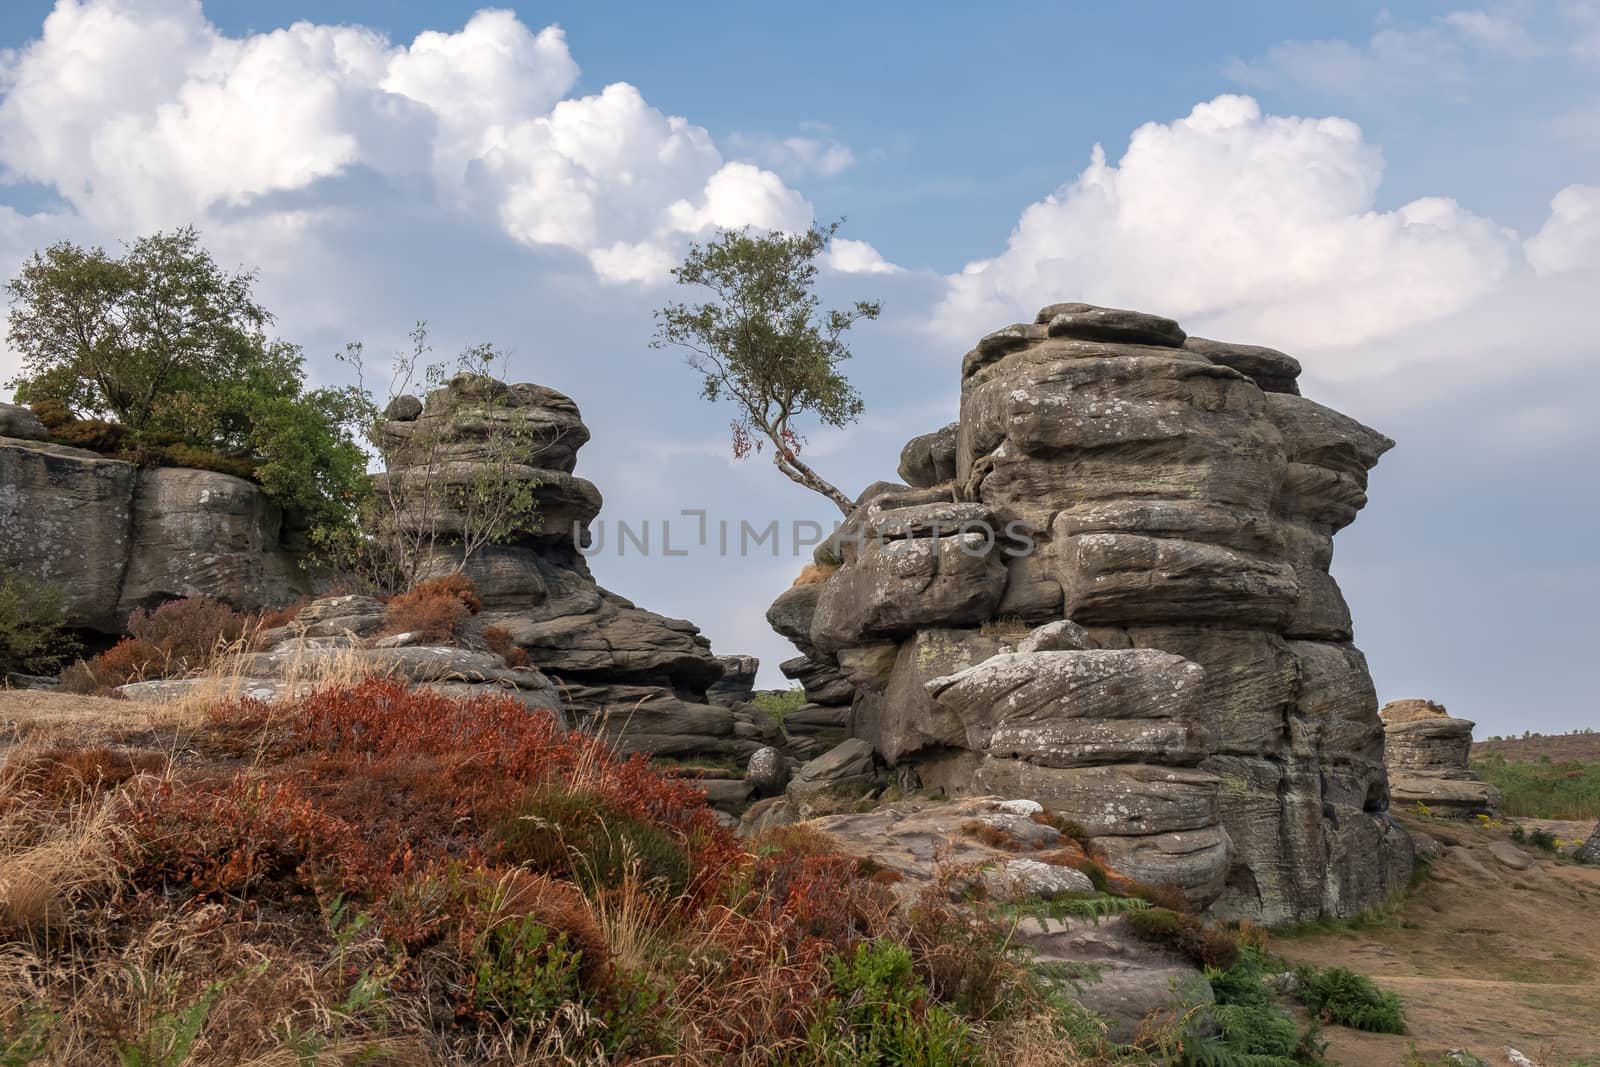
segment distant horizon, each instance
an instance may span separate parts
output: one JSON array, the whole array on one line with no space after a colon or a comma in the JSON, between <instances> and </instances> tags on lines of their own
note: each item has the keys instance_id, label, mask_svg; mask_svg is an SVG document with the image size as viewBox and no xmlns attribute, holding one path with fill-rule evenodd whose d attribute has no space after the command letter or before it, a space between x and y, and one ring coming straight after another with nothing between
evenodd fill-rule
<instances>
[{"instance_id":1,"label":"distant horizon","mask_svg":"<svg viewBox=\"0 0 1600 1067\"><path fill-rule=\"evenodd\" d=\"M1256 1L1216 14L1011 5L992 13L935 3L911 20L871 8L818 5L802 17L723 4L675 11L558 3L480 11L472 3L21 0L0 13L0 276L55 240L108 244L191 223L223 264L255 268L276 335L305 346L312 382L345 381L333 354L358 339L373 357L402 349L413 321L429 321L438 358L486 340L513 352L512 375L571 395L593 435L576 462L605 497L605 524L698 511L733 521L831 524L837 509L783 479L761 455L738 463L727 448L728 407L707 405L678 356L650 350L651 310L677 297L667 272L691 242L727 225L790 230L845 217L820 284L829 303L881 298L883 318L852 330L848 373L867 404L862 420L839 431L809 426L804 454L847 494L894 475L901 445L956 419L961 355L982 335L1056 301L1077 300L1168 315L1193 334L1281 349L1303 361L1302 392L1397 440L1372 474L1367 508L1335 541L1334 566L1383 701L1423 696L1476 723L1479 739L1600 726L1582 665L1600 640L1600 576L1587 535L1600 524L1592 456L1599 441L1600 347L1586 312L1600 277L1600 5L1293 9ZM654 611L696 622L719 653L761 656L761 688L786 686L776 665L795 653L763 617L811 554L595 555L600 584ZM16 353L0 344L0 382L16 372Z\"/></svg>"}]
</instances>

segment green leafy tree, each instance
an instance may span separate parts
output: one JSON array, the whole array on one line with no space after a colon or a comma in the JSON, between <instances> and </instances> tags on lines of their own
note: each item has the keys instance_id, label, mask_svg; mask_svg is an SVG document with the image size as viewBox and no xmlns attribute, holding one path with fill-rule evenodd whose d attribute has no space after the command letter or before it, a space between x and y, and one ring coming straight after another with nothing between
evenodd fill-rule
<instances>
[{"instance_id":1,"label":"green leafy tree","mask_svg":"<svg viewBox=\"0 0 1600 1067\"><path fill-rule=\"evenodd\" d=\"M107 441L128 441L132 459L160 451L169 461L204 466L206 454L242 460L274 501L308 515L314 525L348 522L365 490L366 456L352 431L364 420L363 397L353 389L304 389L304 358L298 346L266 338L272 317L253 297L254 272L225 272L201 245L195 229L187 228L137 239L121 256L63 241L31 257L6 287L10 300L9 342L22 355L22 373L9 383L20 402L65 409L79 416L113 420L120 430Z\"/></svg>"},{"instance_id":2,"label":"green leafy tree","mask_svg":"<svg viewBox=\"0 0 1600 1067\"><path fill-rule=\"evenodd\" d=\"M824 426L841 427L856 420L864 406L838 366L851 355L842 337L858 320L878 317L881 304L859 300L847 309L823 311L814 290L818 259L840 227L838 223L797 234L754 234L749 228L723 232L707 245L694 244L674 274L680 284L707 289L711 297L700 304L674 303L656 311L654 347L686 350L688 364L703 376L702 394L709 401L732 399L739 411L732 423L733 451L738 459L771 445L775 467L794 482L828 498L847 516L853 509L853 501L799 458L804 439L793 423L804 415L815 416Z\"/></svg>"}]
</instances>

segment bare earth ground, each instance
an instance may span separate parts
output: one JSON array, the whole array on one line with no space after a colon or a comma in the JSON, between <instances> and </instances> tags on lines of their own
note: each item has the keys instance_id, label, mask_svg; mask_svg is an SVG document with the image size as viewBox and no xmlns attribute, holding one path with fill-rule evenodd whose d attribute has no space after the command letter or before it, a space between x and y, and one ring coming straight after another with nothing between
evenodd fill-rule
<instances>
[{"instance_id":1,"label":"bare earth ground","mask_svg":"<svg viewBox=\"0 0 1600 1067\"><path fill-rule=\"evenodd\" d=\"M1366 974L1404 998L1411 1033L1402 1036L1372 1035L1329 1026L1330 1058L1348 1067L1401 1065L1412 1047L1431 1061L1450 1049L1464 1048L1496 1065L1509 1063L1507 1045L1544 1067L1600 1063L1600 869L1559 863L1541 857L1536 868L1521 873L1502 866L1486 850L1491 841L1506 840L1506 830L1405 818L1407 827L1468 849L1469 856L1448 852L1433 864L1429 877L1388 914L1392 922L1372 928L1274 939L1273 948L1290 960L1323 966L1342 965Z\"/></svg>"}]
</instances>

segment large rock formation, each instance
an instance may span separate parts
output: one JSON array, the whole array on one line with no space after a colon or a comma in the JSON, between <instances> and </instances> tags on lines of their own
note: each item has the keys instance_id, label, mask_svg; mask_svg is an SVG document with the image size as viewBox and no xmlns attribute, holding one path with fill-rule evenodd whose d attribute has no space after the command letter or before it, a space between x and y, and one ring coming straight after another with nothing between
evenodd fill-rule
<instances>
[{"instance_id":1,"label":"large rock formation","mask_svg":"<svg viewBox=\"0 0 1600 1067\"><path fill-rule=\"evenodd\" d=\"M1442 705L1423 699L1403 699L1386 703L1381 712L1385 733L1385 756L1393 801L1399 808L1420 805L1435 815L1463 817L1479 813L1492 813L1500 804L1500 792L1469 769L1474 722L1450 716Z\"/></svg>"},{"instance_id":2,"label":"large rock formation","mask_svg":"<svg viewBox=\"0 0 1600 1067\"><path fill-rule=\"evenodd\" d=\"M836 669L853 690L850 729L890 763L913 766L927 785L1035 798L1081 822L1116 869L1150 882L1172 884L1217 914L1277 922L1360 911L1404 883L1412 866L1409 840L1391 819L1376 696L1343 599L1329 572L1333 536L1364 506L1367 473L1393 442L1358 422L1297 395L1298 362L1276 350L1189 338L1171 319L1080 304L1060 304L986 337L963 359L960 421L907 444L898 470L907 485L876 485L821 552L843 564L824 585L788 591L768 618L804 652L808 677Z\"/></svg>"},{"instance_id":3,"label":"large rock formation","mask_svg":"<svg viewBox=\"0 0 1600 1067\"><path fill-rule=\"evenodd\" d=\"M109 633L120 633L131 610L186 596L207 595L247 610L287 602L309 591L309 583L289 545L282 512L254 484L226 474L183 468L144 469L88 451L47 443L30 411L0 404L0 429L24 436L0 436L0 566L58 585L65 592L69 625Z\"/></svg>"},{"instance_id":4,"label":"large rock formation","mask_svg":"<svg viewBox=\"0 0 1600 1067\"><path fill-rule=\"evenodd\" d=\"M480 376L460 375L422 400L403 398L391 406L379 434L389 460L388 480L432 479L436 485L473 484L479 464L497 464L493 479L507 478L530 488L537 506L507 543L489 545L468 557L464 568L483 603L482 622L501 627L557 685L575 725L613 736L621 749L662 755L721 754L745 758L777 737L766 717L707 702L707 691L725 672L694 624L650 612L598 586L580 549L589 543L589 525L601 508L600 491L575 473L578 451L590 436L572 399L535 384L508 384ZM415 521L438 522L442 537L426 572L454 570L462 556L453 536L459 532L462 514L447 506Z\"/></svg>"}]
</instances>

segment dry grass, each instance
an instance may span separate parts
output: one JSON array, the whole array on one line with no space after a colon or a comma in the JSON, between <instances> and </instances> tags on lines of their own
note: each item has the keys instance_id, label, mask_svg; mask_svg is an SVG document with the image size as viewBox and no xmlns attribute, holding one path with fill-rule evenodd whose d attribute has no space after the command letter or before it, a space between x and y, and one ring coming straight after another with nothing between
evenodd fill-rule
<instances>
[{"instance_id":1,"label":"dry grass","mask_svg":"<svg viewBox=\"0 0 1600 1067\"><path fill-rule=\"evenodd\" d=\"M237 698L249 685L242 670L217 669L169 707L37 693L0 706L23 734L0 765L0 1017L11 1055L37 1039L36 1054L6 1063L306 1066L310 1064L807 1064L815 1019L834 994L827 959L873 938L907 944L938 996L962 975L984 974L997 990L1024 974L986 934L942 944L946 924L966 922L946 899L913 924L860 861L840 855L831 837L804 826L770 831L744 852L719 830L689 786L656 776L640 761L621 763L601 744L550 734L511 702L472 709L382 683L311 693L272 707ZM682 895L665 894L639 858L615 881L495 864L492 839L481 834L521 794L518 780L612 805L672 836L698 871ZM482 986L495 942L532 921L582 950L578 994L531 1015L497 999L520 985ZM1039 1007L970 1021L995 1067L1095 1062ZM355 657L316 654L289 672L296 682L350 681L365 672ZM554 779L517 752L548 745Z\"/></svg>"},{"instance_id":2,"label":"dry grass","mask_svg":"<svg viewBox=\"0 0 1600 1067\"><path fill-rule=\"evenodd\" d=\"M835 564L828 564L808 563L794 580L791 586L799 586L825 583L839 570L839 566Z\"/></svg>"}]
</instances>

